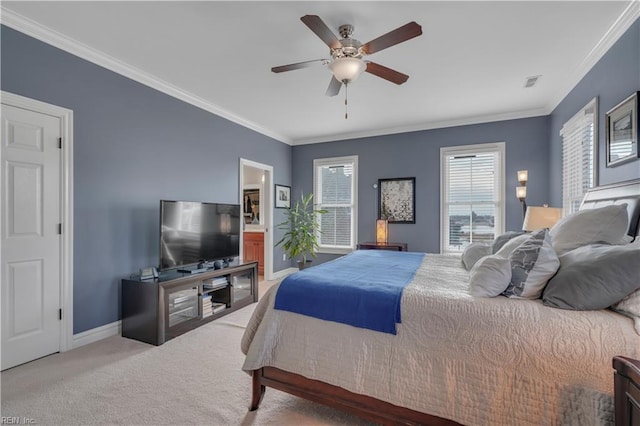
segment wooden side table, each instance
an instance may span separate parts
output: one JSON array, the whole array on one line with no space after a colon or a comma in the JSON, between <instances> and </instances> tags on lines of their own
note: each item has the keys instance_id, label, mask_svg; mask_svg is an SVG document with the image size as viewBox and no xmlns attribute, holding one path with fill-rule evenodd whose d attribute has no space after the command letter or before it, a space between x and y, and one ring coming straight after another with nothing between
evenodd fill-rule
<instances>
[{"instance_id":1,"label":"wooden side table","mask_svg":"<svg viewBox=\"0 0 640 426\"><path fill-rule=\"evenodd\" d=\"M380 250L401 251L408 251L406 243L385 243L367 242L357 244L357 250Z\"/></svg>"}]
</instances>

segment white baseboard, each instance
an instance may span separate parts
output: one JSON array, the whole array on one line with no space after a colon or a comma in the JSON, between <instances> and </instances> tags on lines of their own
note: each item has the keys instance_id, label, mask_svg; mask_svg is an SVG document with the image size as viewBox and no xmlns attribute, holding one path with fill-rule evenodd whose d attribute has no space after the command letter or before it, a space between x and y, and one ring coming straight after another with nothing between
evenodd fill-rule
<instances>
[{"instance_id":1,"label":"white baseboard","mask_svg":"<svg viewBox=\"0 0 640 426\"><path fill-rule=\"evenodd\" d=\"M273 273L272 278L272 280L275 280L283 278L293 273L298 272L298 268L295 268L291 267Z\"/></svg>"},{"instance_id":2,"label":"white baseboard","mask_svg":"<svg viewBox=\"0 0 640 426\"><path fill-rule=\"evenodd\" d=\"M118 321L108 324L92 329L76 334L73 337L72 348L76 348L110 337L116 335L120 335L121 331L121 321Z\"/></svg>"}]
</instances>

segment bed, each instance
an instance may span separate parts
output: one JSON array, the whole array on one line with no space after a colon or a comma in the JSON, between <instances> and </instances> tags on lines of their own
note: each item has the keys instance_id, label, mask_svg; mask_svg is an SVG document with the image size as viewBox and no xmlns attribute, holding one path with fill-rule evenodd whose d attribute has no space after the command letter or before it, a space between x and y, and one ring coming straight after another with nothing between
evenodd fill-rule
<instances>
[{"instance_id":1,"label":"bed","mask_svg":"<svg viewBox=\"0 0 640 426\"><path fill-rule=\"evenodd\" d=\"M337 408L382 424L519 424L613 424L614 396L612 359L617 356L640 359L640 338L632 319L608 309L589 311L573 311L544 306L541 300L514 300L503 297L477 298L469 295L469 273L462 266L458 255L426 255L411 281L403 291L401 300L402 320L395 334L382 333L335 322L322 320L273 308L279 286L273 286L259 302L242 338L242 349L246 356L243 369L253 376L251 410L258 408L267 386ZM627 203L628 233L632 236L640 235L640 180L593 189L584 199L581 209L598 208L605 205Z\"/></svg>"}]
</instances>

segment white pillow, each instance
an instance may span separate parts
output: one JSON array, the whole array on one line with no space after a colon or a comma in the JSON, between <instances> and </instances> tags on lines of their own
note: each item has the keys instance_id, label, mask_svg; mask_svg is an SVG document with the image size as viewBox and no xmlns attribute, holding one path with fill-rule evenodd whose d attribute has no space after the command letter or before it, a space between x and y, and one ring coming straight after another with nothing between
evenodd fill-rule
<instances>
[{"instance_id":1,"label":"white pillow","mask_svg":"<svg viewBox=\"0 0 640 426\"><path fill-rule=\"evenodd\" d=\"M542 229L529 235L529 238L520 245L510 254L508 258L511 264L512 274L509 284L503 294L508 297L514 298L535 299L540 297L548 281L557 271L560 265L560 262L551 244L551 240L548 229Z\"/></svg>"},{"instance_id":2,"label":"white pillow","mask_svg":"<svg viewBox=\"0 0 640 426\"><path fill-rule=\"evenodd\" d=\"M510 282L511 276L511 262L506 258L496 255L492 255L481 258L473 267L470 272L470 292L473 296L480 297L494 297L499 295L506 289Z\"/></svg>"},{"instance_id":3,"label":"white pillow","mask_svg":"<svg viewBox=\"0 0 640 426\"><path fill-rule=\"evenodd\" d=\"M632 293L619 302L611 306L613 310L622 314L630 317L634 320L635 328L636 332L640 335L640 290L637 290Z\"/></svg>"},{"instance_id":4,"label":"white pillow","mask_svg":"<svg viewBox=\"0 0 640 426\"><path fill-rule=\"evenodd\" d=\"M590 244L599 243L618 244L626 233L628 225L627 203L616 205L611 205L599 208L582 210L567 216L562 219L551 228L550 232L553 247L558 255L562 254L576 248Z\"/></svg>"},{"instance_id":5,"label":"white pillow","mask_svg":"<svg viewBox=\"0 0 640 426\"><path fill-rule=\"evenodd\" d=\"M470 270L476 263L479 260L483 257L492 254L492 246L485 243L479 242L473 242L466 246L461 256L461 260L465 269Z\"/></svg>"},{"instance_id":6,"label":"white pillow","mask_svg":"<svg viewBox=\"0 0 640 426\"><path fill-rule=\"evenodd\" d=\"M524 242L528 240L531 234L524 234L518 236L511 239L502 246L495 254L504 258L508 258L511 253L519 246Z\"/></svg>"},{"instance_id":7,"label":"white pillow","mask_svg":"<svg viewBox=\"0 0 640 426\"><path fill-rule=\"evenodd\" d=\"M625 234L621 239L621 240L616 243L618 245L627 245L634 241L634 237Z\"/></svg>"}]
</instances>

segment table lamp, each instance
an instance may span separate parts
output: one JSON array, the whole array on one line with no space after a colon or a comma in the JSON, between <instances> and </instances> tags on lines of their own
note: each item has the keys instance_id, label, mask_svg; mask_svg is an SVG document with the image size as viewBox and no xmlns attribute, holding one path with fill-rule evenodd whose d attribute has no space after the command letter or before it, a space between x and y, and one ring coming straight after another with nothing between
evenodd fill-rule
<instances>
[{"instance_id":1,"label":"table lamp","mask_svg":"<svg viewBox=\"0 0 640 426\"><path fill-rule=\"evenodd\" d=\"M388 221L385 219L378 219L376 222L376 243L381 244L387 244L388 240Z\"/></svg>"},{"instance_id":2,"label":"table lamp","mask_svg":"<svg viewBox=\"0 0 640 426\"><path fill-rule=\"evenodd\" d=\"M523 223L522 230L530 232L545 228L550 228L558 222L562 216L562 209L545 206L529 206L526 211Z\"/></svg>"}]
</instances>

